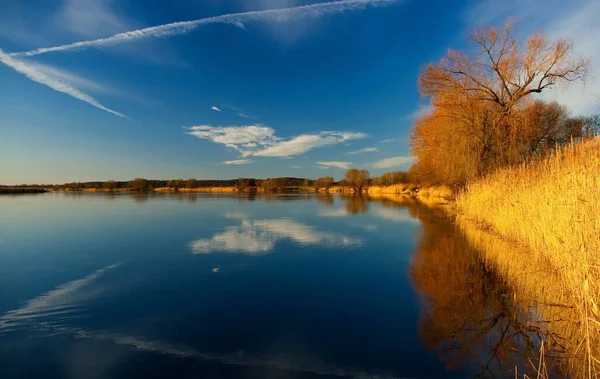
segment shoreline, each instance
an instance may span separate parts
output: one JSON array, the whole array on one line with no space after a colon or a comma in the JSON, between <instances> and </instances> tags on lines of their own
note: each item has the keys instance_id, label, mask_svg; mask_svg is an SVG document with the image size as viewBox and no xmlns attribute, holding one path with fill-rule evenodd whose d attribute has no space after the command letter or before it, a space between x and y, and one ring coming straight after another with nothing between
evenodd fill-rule
<instances>
[{"instance_id":1,"label":"shoreline","mask_svg":"<svg viewBox=\"0 0 600 379\"><path fill-rule=\"evenodd\" d=\"M228 186L229 187L206 187L184 188L162 187L145 190L133 190L129 188L107 189L87 188L79 190L42 188L33 190L23 189L25 191L19 192L22 188L16 188L14 193L30 193L63 192L106 193L217 193L304 193L331 194L345 194L349 195L354 194L353 188L346 186L335 186L328 188L322 188L310 186L300 186L287 189L269 189L262 187L241 188ZM420 200L425 203L449 204L453 200L454 196L452 191L449 187L443 186L422 187L415 184L396 184L388 186L370 186L363 189L362 194L367 196L392 195L415 198Z\"/></svg>"}]
</instances>

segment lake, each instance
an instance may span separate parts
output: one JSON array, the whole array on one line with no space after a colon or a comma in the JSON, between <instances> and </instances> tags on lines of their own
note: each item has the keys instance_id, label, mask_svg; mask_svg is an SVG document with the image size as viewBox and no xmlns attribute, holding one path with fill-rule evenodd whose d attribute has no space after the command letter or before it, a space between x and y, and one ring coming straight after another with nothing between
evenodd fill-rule
<instances>
[{"instance_id":1,"label":"lake","mask_svg":"<svg viewBox=\"0 0 600 379\"><path fill-rule=\"evenodd\" d=\"M239 195L186 194L182 195L51 193L0 197L0 378L363 378L508 377L516 365L526 370L527 345L516 331L515 322L523 319L522 311L508 300L507 287L482 264L477 254L441 213L402 199L368 199L323 195Z\"/></svg>"}]
</instances>

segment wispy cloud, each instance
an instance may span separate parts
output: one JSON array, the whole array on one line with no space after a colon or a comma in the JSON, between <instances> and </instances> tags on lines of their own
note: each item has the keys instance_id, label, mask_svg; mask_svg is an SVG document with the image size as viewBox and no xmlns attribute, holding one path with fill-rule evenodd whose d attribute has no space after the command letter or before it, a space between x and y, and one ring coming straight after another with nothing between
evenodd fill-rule
<instances>
[{"instance_id":1,"label":"wispy cloud","mask_svg":"<svg viewBox=\"0 0 600 379\"><path fill-rule=\"evenodd\" d=\"M376 7L387 6L399 2L399 0L342 0L281 9L277 9L230 14L189 21L176 22L117 34L110 37L78 42L57 46L37 49L20 53L13 53L18 55L32 56L52 52L76 50L92 47L108 46L150 38L163 38L190 33L201 25L221 23L234 25L243 28L245 23L253 21L286 22L308 18L313 19L323 17L327 15L360 10L370 7Z\"/></svg>"},{"instance_id":2,"label":"wispy cloud","mask_svg":"<svg viewBox=\"0 0 600 379\"><path fill-rule=\"evenodd\" d=\"M389 138L387 139L381 140L380 143L388 143L396 141L396 139L394 138Z\"/></svg>"},{"instance_id":3,"label":"wispy cloud","mask_svg":"<svg viewBox=\"0 0 600 379\"><path fill-rule=\"evenodd\" d=\"M292 165L294 166L290 166L290 168L297 169L302 169L302 166L296 165ZM0 138L2 138L1 136Z\"/></svg>"},{"instance_id":4,"label":"wispy cloud","mask_svg":"<svg viewBox=\"0 0 600 379\"><path fill-rule=\"evenodd\" d=\"M256 119L256 117L251 115L244 111L238 108L232 106L226 105L222 105L216 106L216 105L211 107L211 110L218 111L216 112L230 111L235 113L240 117L246 119Z\"/></svg>"},{"instance_id":5,"label":"wispy cloud","mask_svg":"<svg viewBox=\"0 0 600 379\"><path fill-rule=\"evenodd\" d=\"M202 139L206 139L216 143L222 144L240 151L244 157L250 156L273 157L288 157L302 154L316 148L337 144L351 140L367 137L364 133L348 132L322 132L315 134L305 134L288 139L285 139L275 136L275 131L272 127L258 125L214 127L209 125L200 125L189 128L188 134Z\"/></svg>"},{"instance_id":6,"label":"wispy cloud","mask_svg":"<svg viewBox=\"0 0 600 379\"><path fill-rule=\"evenodd\" d=\"M86 38L104 36L130 29L130 22L117 14L111 6L116 1L106 0L63 0L62 5L55 17L55 23L59 26Z\"/></svg>"},{"instance_id":7,"label":"wispy cloud","mask_svg":"<svg viewBox=\"0 0 600 379\"><path fill-rule=\"evenodd\" d=\"M222 164L227 165L243 165L252 163L254 161L247 159L240 159L238 160L231 160L222 162Z\"/></svg>"},{"instance_id":8,"label":"wispy cloud","mask_svg":"<svg viewBox=\"0 0 600 379\"><path fill-rule=\"evenodd\" d=\"M400 166L407 164L412 163L417 159L413 156L397 156L395 157L387 158L376 162L370 165L371 167L376 168L388 168Z\"/></svg>"},{"instance_id":9,"label":"wispy cloud","mask_svg":"<svg viewBox=\"0 0 600 379\"><path fill-rule=\"evenodd\" d=\"M32 81L48 86L56 91L64 93L72 97L85 102L95 107L121 117L129 118L127 116L104 106L93 97L82 92L67 82L64 78L54 74L48 70L40 69L40 65L33 64L23 60L12 57L0 50L0 62L20 73L24 75Z\"/></svg>"},{"instance_id":10,"label":"wispy cloud","mask_svg":"<svg viewBox=\"0 0 600 379\"><path fill-rule=\"evenodd\" d=\"M28 61L27 63L29 67L47 76L52 77L67 83L75 87L82 88L94 92L108 92L106 87L103 85L75 74L69 71L37 62L32 62Z\"/></svg>"},{"instance_id":11,"label":"wispy cloud","mask_svg":"<svg viewBox=\"0 0 600 379\"><path fill-rule=\"evenodd\" d=\"M304 154L305 153L313 149L330 145L338 144L347 141L366 137L366 135L362 133L344 132L322 132L318 134L306 134L298 136L286 141L280 141L271 146L259 151L252 153L252 155L266 157L286 157Z\"/></svg>"},{"instance_id":12,"label":"wispy cloud","mask_svg":"<svg viewBox=\"0 0 600 379\"><path fill-rule=\"evenodd\" d=\"M226 109L234 112L240 117L246 119L257 119L257 117L244 110L237 107L225 104L221 104L219 109Z\"/></svg>"},{"instance_id":13,"label":"wispy cloud","mask_svg":"<svg viewBox=\"0 0 600 379\"><path fill-rule=\"evenodd\" d=\"M201 139L206 139L216 143L222 144L240 151L240 152L259 147L271 146L279 140L275 135L275 130L270 127L259 125L215 127L208 125L190 126L188 134Z\"/></svg>"},{"instance_id":14,"label":"wispy cloud","mask_svg":"<svg viewBox=\"0 0 600 379\"><path fill-rule=\"evenodd\" d=\"M331 167L343 169L349 169L352 164L352 162L348 162L330 161L321 161L316 163L322 167L319 168L326 168Z\"/></svg>"},{"instance_id":15,"label":"wispy cloud","mask_svg":"<svg viewBox=\"0 0 600 379\"><path fill-rule=\"evenodd\" d=\"M376 147L365 147L365 148L347 153L347 154L351 155L365 153L373 152L377 152L380 150Z\"/></svg>"}]
</instances>

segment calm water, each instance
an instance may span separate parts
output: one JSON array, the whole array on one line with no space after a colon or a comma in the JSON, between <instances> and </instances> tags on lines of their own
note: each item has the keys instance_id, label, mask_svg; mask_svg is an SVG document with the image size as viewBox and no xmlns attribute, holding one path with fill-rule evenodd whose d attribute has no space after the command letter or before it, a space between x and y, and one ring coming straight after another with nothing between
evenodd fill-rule
<instances>
[{"instance_id":1,"label":"calm water","mask_svg":"<svg viewBox=\"0 0 600 379\"><path fill-rule=\"evenodd\" d=\"M518 360L518 353L499 359L497 342L506 338L501 333L514 317L506 303L504 287L484 270L450 224L429 211L412 204L314 195L286 195L267 197L247 197L204 195L152 195L148 196L44 194L0 197L0 378L90 378L388 378L505 376Z\"/></svg>"}]
</instances>

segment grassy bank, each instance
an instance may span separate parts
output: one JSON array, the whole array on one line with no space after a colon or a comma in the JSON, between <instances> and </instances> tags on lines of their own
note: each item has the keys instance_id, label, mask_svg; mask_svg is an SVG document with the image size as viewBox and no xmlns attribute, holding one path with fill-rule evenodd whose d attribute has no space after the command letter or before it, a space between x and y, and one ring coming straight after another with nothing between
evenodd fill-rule
<instances>
[{"instance_id":1,"label":"grassy bank","mask_svg":"<svg viewBox=\"0 0 600 379\"><path fill-rule=\"evenodd\" d=\"M369 186L363 189L363 194L373 198L378 198L383 196L396 197L407 197L419 199L422 203L431 204L448 204L453 199L454 195L452 189L446 186L421 186L417 184L408 183L406 184L396 184L388 186L379 186L375 185ZM341 186L333 186L327 190L323 189L317 189L318 192L322 192L348 194L354 194L353 187Z\"/></svg>"},{"instance_id":2,"label":"grassy bank","mask_svg":"<svg viewBox=\"0 0 600 379\"><path fill-rule=\"evenodd\" d=\"M157 188L153 190L156 192L173 192L196 193L234 193L239 191L236 187L208 187L186 188L181 188L177 189L169 187L164 187L162 188Z\"/></svg>"},{"instance_id":3,"label":"grassy bank","mask_svg":"<svg viewBox=\"0 0 600 379\"><path fill-rule=\"evenodd\" d=\"M459 224L474 243L480 245L489 263L493 265L509 279L523 296L533 297L542 304L537 308L556 323L549 322L548 328L560 328L567 354L581 358L573 361L573 371L576 377L600 377L600 144L589 142L563 148L548 158L515 168L501 170L468 185L463 193L459 194L453 206ZM502 248L492 247L476 229L484 230L510 244ZM548 307L543 304L555 304L555 309ZM511 248L518 245L523 249Z\"/></svg>"}]
</instances>

